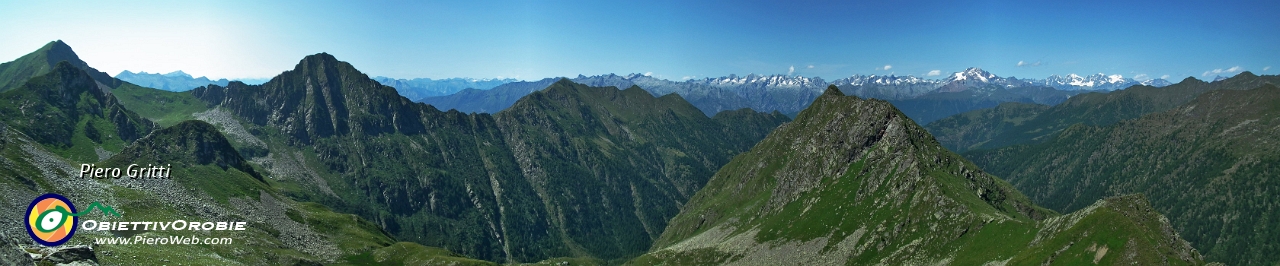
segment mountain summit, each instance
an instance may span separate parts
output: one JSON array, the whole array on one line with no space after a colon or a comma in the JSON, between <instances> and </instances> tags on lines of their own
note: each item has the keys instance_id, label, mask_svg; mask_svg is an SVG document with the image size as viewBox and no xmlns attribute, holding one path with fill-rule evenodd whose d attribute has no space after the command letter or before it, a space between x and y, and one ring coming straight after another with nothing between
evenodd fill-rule
<instances>
[{"instance_id":1,"label":"mountain summit","mask_svg":"<svg viewBox=\"0 0 1280 266\"><path fill-rule=\"evenodd\" d=\"M998 79L999 77L986 71L976 67L971 67L961 72L954 73L944 81L949 82L962 81L969 80L981 82L989 82L993 80Z\"/></svg>"},{"instance_id":2,"label":"mountain summit","mask_svg":"<svg viewBox=\"0 0 1280 266\"><path fill-rule=\"evenodd\" d=\"M121 82L108 75L93 68L79 58L69 45L60 40L49 43L35 51L10 62L0 64L0 92L9 90L21 85L29 79L49 72L60 62L65 61L76 68L83 70L94 80L112 88L119 86Z\"/></svg>"},{"instance_id":3,"label":"mountain summit","mask_svg":"<svg viewBox=\"0 0 1280 266\"><path fill-rule=\"evenodd\" d=\"M309 143L319 138L347 135L356 132L373 135L396 132L410 134L423 132L425 122L420 118L427 106L416 104L398 95L394 88L382 85L357 70L348 63L339 61L330 54L322 53L305 57L292 69L259 86L233 82L224 87L213 85L194 89L191 93L205 102L228 109L232 113L244 117L254 124L275 126L303 143Z\"/></svg>"}]
</instances>

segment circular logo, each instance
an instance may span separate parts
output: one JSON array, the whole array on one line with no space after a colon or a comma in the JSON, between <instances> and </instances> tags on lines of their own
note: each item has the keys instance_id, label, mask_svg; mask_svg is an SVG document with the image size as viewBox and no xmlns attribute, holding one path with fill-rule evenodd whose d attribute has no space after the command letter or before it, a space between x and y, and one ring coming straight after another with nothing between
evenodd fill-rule
<instances>
[{"instance_id":1,"label":"circular logo","mask_svg":"<svg viewBox=\"0 0 1280 266\"><path fill-rule=\"evenodd\" d=\"M70 200L58 194L50 193L39 196L32 201L27 211L26 229L34 241L44 246L58 246L68 241L75 232L78 218L73 215L77 210Z\"/></svg>"}]
</instances>

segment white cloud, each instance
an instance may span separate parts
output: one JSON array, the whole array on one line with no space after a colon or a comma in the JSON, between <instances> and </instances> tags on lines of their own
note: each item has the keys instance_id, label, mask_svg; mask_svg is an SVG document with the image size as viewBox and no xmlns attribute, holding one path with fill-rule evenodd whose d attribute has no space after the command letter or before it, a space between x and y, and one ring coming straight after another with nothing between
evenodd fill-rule
<instances>
[{"instance_id":1,"label":"white cloud","mask_svg":"<svg viewBox=\"0 0 1280 266\"><path fill-rule=\"evenodd\" d=\"M795 71L795 69L794 65L789 67L788 75L792 75Z\"/></svg>"},{"instance_id":2,"label":"white cloud","mask_svg":"<svg viewBox=\"0 0 1280 266\"><path fill-rule=\"evenodd\" d=\"M1225 70L1223 69L1216 69L1208 71L1205 71L1202 75L1202 76L1206 76L1222 74L1228 74L1241 71L1244 69L1239 66L1235 66Z\"/></svg>"},{"instance_id":3,"label":"white cloud","mask_svg":"<svg viewBox=\"0 0 1280 266\"><path fill-rule=\"evenodd\" d=\"M682 80L687 80L692 79L697 77L695 76L685 76L680 79Z\"/></svg>"},{"instance_id":4,"label":"white cloud","mask_svg":"<svg viewBox=\"0 0 1280 266\"><path fill-rule=\"evenodd\" d=\"M1147 80L1149 79L1147 74L1139 74L1135 76L1132 78L1135 80Z\"/></svg>"},{"instance_id":5,"label":"white cloud","mask_svg":"<svg viewBox=\"0 0 1280 266\"><path fill-rule=\"evenodd\" d=\"M1272 66L1267 66L1263 68L1263 71L1268 71L1271 67Z\"/></svg>"},{"instance_id":6,"label":"white cloud","mask_svg":"<svg viewBox=\"0 0 1280 266\"><path fill-rule=\"evenodd\" d=\"M808 65L807 67L808 69L812 69L816 67L813 65Z\"/></svg>"},{"instance_id":7,"label":"white cloud","mask_svg":"<svg viewBox=\"0 0 1280 266\"><path fill-rule=\"evenodd\" d=\"M890 65L886 65L882 68L885 70L888 70L892 68L892 66Z\"/></svg>"},{"instance_id":8,"label":"white cloud","mask_svg":"<svg viewBox=\"0 0 1280 266\"><path fill-rule=\"evenodd\" d=\"M1163 75L1159 78L1163 79L1167 79L1166 80L1171 76L1169 75L1165 74L1167 75Z\"/></svg>"},{"instance_id":9,"label":"white cloud","mask_svg":"<svg viewBox=\"0 0 1280 266\"><path fill-rule=\"evenodd\" d=\"M939 76L941 73L941 71L939 70L931 70L925 75L928 76Z\"/></svg>"},{"instance_id":10,"label":"white cloud","mask_svg":"<svg viewBox=\"0 0 1280 266\"><path fill-rule=\"evenodd\" d=\"M1041 62L1039 61L1032 63L1028 63L1024 61L1017 61L1019 62L1015 65L1018 67L1026 67L1024 66L1036 67L1041 65Z\"/></svg>"},{"instance_id":11,"label":"white cloud","mask_svg":"<svg viewBox=\"0 0 1280 266\"><path fill-rule=\"evenodd\" d=\"M645 75L643 76L652 76L653 72L647 72L643 74Z\"/></svg>"}]
</instances>

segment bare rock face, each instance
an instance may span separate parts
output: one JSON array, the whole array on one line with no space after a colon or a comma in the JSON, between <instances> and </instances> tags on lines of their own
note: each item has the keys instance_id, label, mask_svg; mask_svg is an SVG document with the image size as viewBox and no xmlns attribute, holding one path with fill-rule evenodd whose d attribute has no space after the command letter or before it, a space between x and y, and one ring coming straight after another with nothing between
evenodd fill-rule
<instances>
[{"instance_id":1,"label":"bare rock face","mask_svg":"<svg viewBox=\"0 0 1280 266\"><path fill-rule=\"evenodd\" d=\"M83 245L76 245L74 246L61 246L54 248L50 248L49 253L40 259L41 262L47 262L59 265L67 264L72 265L97 265L97 258L91 246ZM44 249L41 253L45 253Z\"/></svg>"},{"instance_id":2,"label":"bare rock face","mask_svg":"<svg viewBox=\"0 0 1280 266\"><path fill-rule=\"evenodd\" d=\"M21 246L19 242L14 239L12 239L6 234L0 234L0 265L33 265L34 263L30 254L25 251Z\"/></svg>"}]
</instances>

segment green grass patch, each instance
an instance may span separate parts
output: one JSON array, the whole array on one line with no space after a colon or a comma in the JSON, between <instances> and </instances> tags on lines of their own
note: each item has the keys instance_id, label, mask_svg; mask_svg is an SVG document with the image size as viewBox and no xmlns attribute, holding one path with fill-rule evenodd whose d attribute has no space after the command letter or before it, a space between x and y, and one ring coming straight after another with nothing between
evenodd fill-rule
<instances>
[{"instance_id":1,"label":"green grass patch","mask_svg":"<svg viewBox=\"0 0 1280 266\"><path fill-rule=\"evenodd\" d=\"M118 101L128 109L143 117L158 123L162 127L170 126L182 121L194 119L193 113L205 111L209 109L208 105L187 92L173 92L138 86L130 83L125 83L111 91Z\"/></svg>"}]
</instances>

